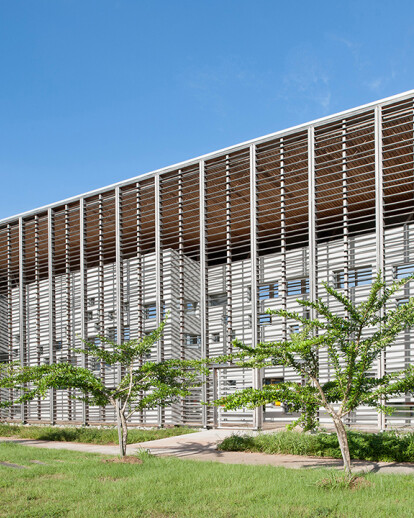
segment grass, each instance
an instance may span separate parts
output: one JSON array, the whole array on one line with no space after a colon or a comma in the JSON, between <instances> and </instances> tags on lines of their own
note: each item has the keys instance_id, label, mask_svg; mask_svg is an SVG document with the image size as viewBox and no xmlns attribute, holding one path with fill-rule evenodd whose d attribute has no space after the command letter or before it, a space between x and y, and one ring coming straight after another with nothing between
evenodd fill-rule
<instances>
[{"instance_id":1,"label":"grass","mask_svg":"<svg viewBox=\"0 0 414 518\"><path fill-rule=\"evenodd\" d=\"M315 434L308 434L291 431L282 431L271 434L260 434L255 437L247 435L232 435L222 441L219 445L219 449L226 451L237 451L260 452L272 454L289 454L341 458L341 454L336 434L321 433ZM350 448L351 458L370 461L409 462L414 462L414 432L406 433L386 432L378 434L349 431L347 434Z\"/></svg>"},{"instance_id":2,"label":"grass","mask_svg":"<svg viewBox=\"0 0 414 518\"><path fill-rule=\"evenodd\" d=\"M0 424L0 437L14 437L43 440L87 443L100 444L118 444L118 431L114 428L108 428L102 429L91 427L66 427L44 426L27 426ZM162 429L146 430L131 428L128 432L128 444L148 441L195 432L196 430L185 427L175 427Z\"/></svg>"},{"instance_id":3,"label":"grass","mask_svg":"<svg viewBox=\"0 0 414 518\"><path fill-rule=\"evenodd\" d=\"M321 487L320 481L330 477L331 470L313 469L291 470L266 466L231 465L167 458L160 458L144 455L142 464L103 463L103 456L69 451L34 448L4 442L0 447L0 460L26 466L28 469L15 469L0 465L0 517L43 518L85 518L137 517L154 518L252 518L256 517L301 518L329 517L336 518L376 518L384 516L413 517L412 496L414 489L413 476L372 474L365 477L370 483L352 490L339 484L330 485L328 489ZM45 464L33 464L32 459Z\"/></svg>"}]
</instances>

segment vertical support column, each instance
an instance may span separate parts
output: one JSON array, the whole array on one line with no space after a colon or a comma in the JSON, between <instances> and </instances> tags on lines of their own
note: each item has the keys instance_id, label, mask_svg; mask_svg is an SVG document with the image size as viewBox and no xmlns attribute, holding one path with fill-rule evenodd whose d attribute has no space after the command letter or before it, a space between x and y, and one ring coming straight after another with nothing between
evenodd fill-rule
<instances>
[{"instance_id":1,"label":"vertical support column","mask_svg":"<svg viewBox=\"0 0 414 518\"><path fill-rule=\"evenodd\" d=\"M160 325L164 317L163 285L162 280L162 264L163 260L162 253L162 218L161 195L161 187L160 176L158 173L155 177L154 190L155 188L155 257L156 261L155 265L156 281L156 323L158 327ZM157 361L160 362L163 360L163 344L164 340L162 336L157 343ZM158 408L158 426L162 427L164 423L164 410L160 405Z\"/></svg>"},{"instance_id":2,"label":"vertical support column","mask_svg":"<svg viewBox=\"0 0 414 518\"><path fill-rule=\"evenodd\" d=\"M250 149L250 246L251 268L251 301L252 343L252 347L256 347L258 342L258 260L257 237L257 185L256 162L256 146L251 144ZM263 413L261 406L254 409L253 414L253 429L259 429L262 427ZM262 369L254 369L252 374L253 376L253 389L261 389L262 383Z\"/></svg>"},{"instance_id":3,"label":"vertical support column","mask_svg":"<svg viewBox=\"0 0 414 518\"><path fill-rule=\"evenodd\" d=\"M70 259L71 261L70 252L70 215L69 206L65 204L65 218L64 216L65 232L64 236L65 242L65 311L66 315L65 324L65 331L67 346L67 358L69 365L72 360L72 353L71 349L72 345L72 333L71 312L72 308L71 303L71 274ZM68 397L68 420L71 421L73 417L72 412L72 391L70 388L67 395Z\"/></svg>"},{"instance_id":4,"label":"vertical support column","mask_svg":"<svg viewBox=\"0 0 414 518\"><path fill-rule=\"evenodd\" d=\"M19 219L19 360L22 367L26 364L26 292L26 288L24 283L25 271L25 226L22 216ZM26 404L22 403L21 406L21 420L24 424L26 421Z\"/></svg>"},{"instance_id":5,"label":"vertical support column","mask_svg":"<svg viewBox=\"0 0 414 518\"><path fill-rule=\"evenodd\" d=\"M281 294L282 309L287 310L287 271L286 248L286 202L285 198L286 194L285 187L285 171L284 148L284 142L283 137L280 140L280 186L281 200L280 199L281 222ZM282 339L287 341L287 318L283 317Z\"/></svg>"},{"instance_id":6,"label":"vertical support column","mask_svg":"<svg viewBox=\"0 0 414 518\"><path fill-rule=\"evenodd\" d=\"M115 187L115 250L116 254L115 269L115 298L116 306L115 310L116 314L116 341L118 345L122 344L123 338L123 268L122 259L123 261L122 252L122 205L120 187ZM122 372L121 365L117 365L117 383L121 382Z\"/></svg>"},{"instance_id":7,"label":"vertical support column","mask_svg":"<svg viewBox=\"0 0 414 518\"><path fill-rule=\"evenodd\" d=\"M380 272L385 279L384 262L384 229L383 206L383 181L382 158L382 131L381 106L376 106L375 111L375 126L374 130L375 140L375 195L376 217L376 268L378 274ZM379 359L378 370L378 376L381 377L385 375L385 351L382 352ZM385 415L379 412L378 419L378 427L381 431L385 429ZM384 405L384 400L379 402Z\"/></svg>"},{"instance_id":8,"label":"vertical support column","mask_svg":"<svg viewBox=\"0 0 414 518\"><path fill-rule=\"evenodd\" d=\"M85 211L85 199L81 198L79 203L80 219L80 324L81 330L80 337L83 341L87 339L86 319L86 307L87 285L87 275L85 254L86 242ZM87 425L88 421L88 408L86 402L82 401L82 421L83 425ZM87 364L87 357L83 354L81 356L81 366L86 368ZM82 342L81 347L85 350L85 343Z\"/></svg>"},{"instance_id":9,"label":"vertical support column","mask_svg":"<svg viewBox=\"0 0 414 518\"><path fill-rule=\"evenodd\" d=\"M138 314L137 321L138 340L143 337L143 287L142 264L142 237L141 214L141 187L139 181L136 185L136 253L137 265L136 269L137 275L137 310Z\"/></svg>"},{"instance_id":10,"label":"vertical support column","mask_svg":"<svg viewBox=\"0 0 414 518\"><path fill-rule=\"evenodd\" d=\"M97 278L98 286L98 295L97 299L98 307L98 328L99 326L98 334L103 337L105 334L105 303L104 280L104 226L103 203L103 195L100 193L98 201L98 280ZM105 364L102 360L100 363L100 376L103 383L105 383ZM99 411L101 417L101 421L104 422L106 417L105 411L105 407L100 407ZM105 344L101 340L101 344L102 351L105 347Z\"/></svg>"},{"instance_id":11,"label":"vertical support column","mask_svg":"<svg viewBox=\"0 0 414 518\"><path fill-rule=\"evenodd\" d=\"M317 254L316 231L316 194L315 171L315 152L314 148L315 144L314 133L314 127L308 127L308 210L309 232L308 238L309 242L309 295L311 301L315 301L318 293L317 284ZM316 317L316 313L314 309L310 307L310 319L314 319Z\"/></svg>"},{"instance_id":12,"label":"vertical support column","mask_svg":"<svg viewBox=\"0 0 414 518\"><path fill-rule=\"evenodd\" d=\"M343 230L343 248L344 270L344 295L349 298L349 239L348 216L348 195L347 172L347 154L346 131L347 131L346 124L346 120L343 120L342 127L342 208Z\"/></svg>"},{"instance_id":13,"label":"vertical support column","mask_svg":"<svg viewBox=\"0 0 414 518\"><path fill-rule=\"evenodd\" d=\"M137 263L136 267L137 279L137 336L138 340L142 339L144 335L143 322L143 287L142 264L142 239L141 216L141 187L138 181L136 184L136 255ZM144 410L140 409L139 415L140 423L144 423ZM143 398L143 393L141 390L139 397ZM142 360L140 360L140 365L142 365Z\"/></svg>"},{"instance_id":14,"label":"vertical support column","mask_svg":"<svg viewBox=\"0 0 414 518\"><path fill-rule=\"evenodd\" d=\"M13 362L13 311L12 306L13 300L12 293L13 295L12 278L12 255L11 232L11 226L9 223L7 226L7 324L8 330L7 334L8 340L8 348L9 362ZM9 400L13 400L13 389L9 389ZM12 419L13 417L13 409L11 406L9 409L9 418Z\"/></svg>"},{"instance_id":15,"label":"vertical support column","mask_svg":"<svg viewBox=\"0 0 414 518\"><path fill-rule=\"evenodd\" d=\"M180 358L184 360L185 358L185 346L184 342L185 338L185 283L184 279L185 275L184 250L184 213L183 190L183 177L182 170L179 170L178 175L178 244L179 266L179 338Z\"/></svg>"},{"instance_id":16,"label":"vertical support column","mask_svg":"<svg viewBox=\"0 0 414 518\"><path fill-rule=\"evenodd\" d=\"M347 129L345 118L342 122L342 201L342 214L343 236L343 267L344 295L348 298L350 293L349 286L349 238L348 215L348 194L347 161ZM344 420L349 427L351 423L351 414L348 414ZM348 318L348 313L346 310L345 318ZM330 367L328 364L328 372L330 371Z\"/></svg>"},{"instance_id":17,"label":"vertical support column","mask_svg":"<svg viewBox=\"0 0 414 518\"><path fill-rule=\"evenodd\" d=\"M184 360L186 355L185 354L185 279L184 238L184 212L183 189L183 174L181 168L178 172L178 252L178 263L179 285L179 355L180 359ZM180 405L181 413L180 420L183 425L185 424L185 409L184 398L181 398Z\"/></svg>"},{"instance_id":18,"label":"vertical support column","mask_svg":"<svg viewBox=\"0 0 414 518\"><path fill-rule=\"evenodd\" d=\"M310 300L313 301L317 298L317 261L316 238L316 209L315 186L315 168L314 145L314 127L309 127L308 132L308 208L309 230L309 288ZM311 320L315 317L315 312L311 308L310 315Z\"/></svg>"},{"instance_id":19,"label":"vertical support column","mask_svg":"<svg viewBox=\"0 0 414 518\"><path fill-rule=\"evenodd\" d=\"M55 359L56 349L55 351L56 337L55 288L54 263L55 237L54 232L55 228L54 221L54 212L50 207L48 210L48 298L49 302L48 315L48 328L49 350L49 361L50 365L55 364ZM56 404L56 391L50 388L49 395L50 424L55 424Z\"/></svg>"},{"instance_id":20,"label":"vertical support column","mask_svg":"<svg viewBox=\"0 0 414 518\"><path fill-rule=\"evenodd\" d=\"M34 220L34 263L35 279L36 301L35 317L36 321L36 347L37 365L41 365L41 356L42 352L41 345L41 335L40 331L41 327L40 320L40 275L39 252L39 217L36 213ZM41 415L41 397L38 397L37 402L37 418L40 422L42 416Z\"/></svg>"},{"instance_id":21,"label":"vertical support column","mask_svg":"<svg viewBox=\"0 0 414 518\"><path fill-rule=\"evenodd\" d=\"M232 314L232 255L231 240L232 236L231 227L231 184L230 161L229 154L226 157L226 263L225 274L226 296L226 308L225 323L226 329L226 349L225 354L231 354L233 349L232 344L232 331L233 327Z\"/></svg>"},{"instance_id":22,"label":"vertical support column","mask_svg":"<svg viewBox=\"0 0 414 518\"><path fill-rule=\"evenodd\" d=\"M206 231L206 208L205 185L205 165L204 161L199 161L199 185L200 211L199 210L200 219L200 299L201 351L201 359L206 358L208 353L208 311L207 304L208 300L207 291L207 269L206 250L207 246ZM202 401L206 402L208 398L206 377L203 374L202 397ZM202 426L207 428L207 406L202 404Z\"/></svg>"}]
</instances>

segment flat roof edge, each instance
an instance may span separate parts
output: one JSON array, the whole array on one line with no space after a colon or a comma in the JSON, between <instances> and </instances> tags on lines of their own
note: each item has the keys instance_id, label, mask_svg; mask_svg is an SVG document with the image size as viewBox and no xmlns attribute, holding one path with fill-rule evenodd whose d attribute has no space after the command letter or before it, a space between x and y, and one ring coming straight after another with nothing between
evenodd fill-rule
<instances>
[{"instance_id":1,"label":"flat roof edge","mask_svg":"<svg viewBox=\"0 0 414 518\"><path fill-rule=\"evenodd\" d=\"M21 218L29 217L38 213L44 212L49 209L76 202L83 198L92 196L112 190L118 187L123 187L137 181L142 181L151 177L194 165L198 162L212 159L224 154L237 151L247 146L265 142L269 140L291 134L298 131L306 129L313 126L317 126L366 111L377 106L382 106L414 96L414 89L362 105L291 127L224 148L190 159L124 180L93 190L43 206L8 217L0 219L0 225L14 222Z\"/></svg>"}]
</instances>

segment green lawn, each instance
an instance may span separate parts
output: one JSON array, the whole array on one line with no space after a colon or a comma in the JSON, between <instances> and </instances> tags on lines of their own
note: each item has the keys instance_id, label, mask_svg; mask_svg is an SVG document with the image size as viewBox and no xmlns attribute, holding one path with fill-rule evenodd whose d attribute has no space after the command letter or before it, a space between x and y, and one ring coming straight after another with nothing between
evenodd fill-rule
<instances>
[{"instance_id":1,"label":"green lawn","mask_svg":"<svg viewBox=\"0 0 414 518\"><path fill-rule=\"evenodd\" d=\"M293 431L280 431L272 434L260 434L255 437L248 435L232 435L223 440L219 445L219 449L226 451L241 451L260 452L272 454L289 454L341 458L341 454L336 434L330 433L307 434ZM374 433L367 433L350 431L347 432L350 450L351 458L371 461L408 462L414 462L414 433L398 433L394 432Z\"/></svg>"},{"instance_id":2,"label":"green lawn","mask_svg":"<svg viewBox=\"0 0 414 518\"><path fill-rule=\"evenodd\" d=\"M267 517L288 518L305 517L353 517L413 517L413 504L414 480L412 476L375 474L366 476L371 486L353 490L339 488L327 490L318 486L317 482L329 476L333 471L317 469L291 470L266 466L229 465L168 458L143 457L143 464L102 463L103 456L74 452L32 448L3 442L0 446L0 460L26 466L26 469L15 469L0 465L0 517L79 517L84 518L137 517L154 518L177 517L239 518ZM33 464L30 460L36 460L46 464Z\"/></svg>"},{"instance_id":3,"label":"green lawn","mask_svg":"<svg viewBox=\"0 0 414 518\"><path fill-rule=\"evenodd\" d=\"M62 441L101 444L118 444L118 431L114 428L104 429L100 429L92 427L81 427L77 428L73 427L37 426L27 426L0 424L0 437L14 437L54 441ZM128 434L128 443L131 444L185 434L196 432L197 430L184 427L175 427L171 428L146 430L130 428Z\"/></svg>"}]
</instances>

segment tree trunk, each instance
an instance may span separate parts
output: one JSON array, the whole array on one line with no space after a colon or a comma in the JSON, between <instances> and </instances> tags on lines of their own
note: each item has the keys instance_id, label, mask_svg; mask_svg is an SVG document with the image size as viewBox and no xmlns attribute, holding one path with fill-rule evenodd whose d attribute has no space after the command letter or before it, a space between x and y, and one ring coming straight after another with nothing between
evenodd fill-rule
<instances>
[{"instance_id":1,"label":"tree trunk","mask_svg":"<svg viewBox=\"0 0 414 518\"><path fill-rule=\"evenodd\" d=\"M333 417L335 427L342 456L344 464L344 468L347 475L351 475L351 463L349 447L348 440L345 427L341 419L339 418Z\"/></svg>"},{"instance_id":2,"label":"tree trunk","mask_svg":"<svg viewBox=\"0 0 414 518\"><path fill-rule=\"evenodd\" d=\"M125 420L122 414L121 406L121 402L117 399L115 402L115 406L117 421L118 438L120 451L120 456L123 457L126 455L126 443L127 433Z\"/></svg>"},{"instance_id":3,"label":"tree trunk","mask_svg":"<svg viewBox=\"0 0 414 518\"><path fill-rule=\"evenodd\" d=\"M122 412L121 411L120 418L121 416L122 430L122 446L124 453L125 456L127 452L127 436L128 432L127 423L125 418L125 414Z\"/></svg>"}]
</instances>

